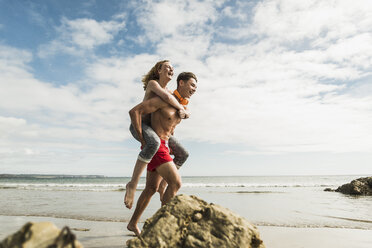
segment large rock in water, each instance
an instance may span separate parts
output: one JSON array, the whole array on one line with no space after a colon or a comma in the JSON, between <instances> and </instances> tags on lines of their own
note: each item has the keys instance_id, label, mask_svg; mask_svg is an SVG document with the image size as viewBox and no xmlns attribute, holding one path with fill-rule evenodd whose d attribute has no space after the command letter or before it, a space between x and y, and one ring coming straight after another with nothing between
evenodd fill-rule
<instances>
[{"instance_id":1,"label":"large rock in water","mask_svg":"<svg viewBox=\"0 0 372 248\"><path fill-rule=\"evenodd\" d=\"M372 195L372 177L366 177L364 178L359 178L354 180L347 184L345 184L341 186L336 189L336 192L340 192L345 194L358 195Z\"/></svg>"},{"instance_id":2,"label":"large rock in water","mask_svg":"<svg viewBox=\"0 0 372 248\"><path fill-rule=\"evenodd\" d=\"M170 202L159 209L150 219L146 220L140 237L128 240L126 245L130 248L149 247L166 248L164 247L181 248L223 248L227 247L246 248L263 248L265 247L260 237L256 227L243 218L227 209L220 206L208 203L194 196L180 195L173 198Z\"/></svg>"},{"instance_id":3,"label":"large rock in water","mask_svg":"<svg viewBox=\"0 0 372 248\"><path fill-rule=\"evenodd\" d=\"M0 244L0 248L12 248L16 247L29 248L82 248L83 246L75 239L75 235L71 233L68 227L66 227L61 230L57 228L54 224L50 222L46 222L34 223L29 222L24 225L19 231L9 236L3 240Z\"/></svg>"}]
</instances>

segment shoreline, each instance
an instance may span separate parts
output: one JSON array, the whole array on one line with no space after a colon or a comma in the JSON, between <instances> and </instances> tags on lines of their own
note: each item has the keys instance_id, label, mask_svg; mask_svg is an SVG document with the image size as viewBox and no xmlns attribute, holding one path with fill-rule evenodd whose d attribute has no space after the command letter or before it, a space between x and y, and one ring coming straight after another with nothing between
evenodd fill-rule
<instances>
[{"instance_id":1,"label":"shoreline","mask_svg":"<svg viewBox=\"0 0 372 248\"><path fill-rule=\"evenodd\" d=\"M119 219L115 220L103 219L92 219L68 217L57 216L39 215L17 215L1 214L0 212L0 221L1 217L28 218L41 218L59 220L62 222L64 222L63 220L75 221L88 222L94 222L101 223L99 222L112 223L128 223L128 218ZM364 230L368 231L368 230L372 231L372 228L360 227L352 227L323 225L324 226L313 225L309 224L300 226L292 225L288 224L288 225L281 224L263 223L257 223L250 221L253 225L261 227L266 227L271 228L269 227L286 228L301 228L308 229L306 228L315 229L323 229L321 228L330 229L337 229L360 230ZM371 223L371 221L365 220L355 220L355 221L367 223ZM342 218L345 219L354 221L354 219ZM145 223L144 222L139 223Z\"/></svg>"},{"instance_id":2,"label":"shoreline","mask_svg":"<svg viewBox=\"0 0 372 248\"><path fill-rule=\"evenodd\" d=\"M266 247L283 248L294 248L299 247L306 248L321 247L328 248L333 247L341 248L346 247L365 248L369 248L372 242L372 230L355 229L347 228L325 228L323 227L315 228L271 226L263 226L257 225L258 229ZM50 217L18 216L12 216L0 215L0 221L2 224L0 227L0 240L17 231L27 222L41 222L46 221L53 222L59 228L66 226L70 227L76 235L78 240L87 248L108 247L125 247L126 241L134 237L133 233L126 229L127 222L116 222L94 221L70 219L66 219ZM140 229L144 223L140 223Z\"/></svg>"}]
</instances>

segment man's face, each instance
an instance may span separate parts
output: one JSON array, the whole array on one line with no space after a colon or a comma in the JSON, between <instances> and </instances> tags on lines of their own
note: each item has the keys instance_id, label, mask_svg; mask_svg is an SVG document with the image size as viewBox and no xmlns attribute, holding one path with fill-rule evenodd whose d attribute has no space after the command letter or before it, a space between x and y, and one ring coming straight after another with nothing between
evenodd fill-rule
<instances>
[{"instance_id":1,"label":"man's face","mask_svg":"<svg viewBox=\"0 0 372 248\"><path fill-rule=\"evenodd\" d=\"M169 62L164 62L166 63L163 63L161 68L159 72L159 76L162 77L160 76L165 76L167 78L171 80L173 76L174 72L174 68L173 67Z\"/></svg>"},{"instance_id":2,"label":"man's face","mask_svg":"<svg viewBox=\"0 0 372 248\"><path fill-rule=\"evenodd\" d=\"M197 87L197 83L195 79L194 78L190 78L189 80L185 82L182 79L180 82L180 94L181 94L183 98L190 98L196 91Z\"/></svg>"}]
</instances>

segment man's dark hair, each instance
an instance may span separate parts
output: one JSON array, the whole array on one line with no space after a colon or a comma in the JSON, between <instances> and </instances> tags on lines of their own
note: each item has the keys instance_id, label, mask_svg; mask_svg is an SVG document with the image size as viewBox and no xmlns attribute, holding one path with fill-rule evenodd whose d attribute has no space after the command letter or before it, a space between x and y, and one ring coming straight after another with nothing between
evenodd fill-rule
<instances>
[{"instance_id":1,"label":"man's dark hair","mask_svg":"<svg viewBox=\"0 0 372 248\"><path fill-rule=\"evenodd\" d=\"M195 79L196 83L197 82L197 78L195 74L191 72L183 72L179 74L177 78L177 88L179 85L180 80L185 81L183 82L187 82L190 79L192 78Z\"/></svg>"}]
</instances>

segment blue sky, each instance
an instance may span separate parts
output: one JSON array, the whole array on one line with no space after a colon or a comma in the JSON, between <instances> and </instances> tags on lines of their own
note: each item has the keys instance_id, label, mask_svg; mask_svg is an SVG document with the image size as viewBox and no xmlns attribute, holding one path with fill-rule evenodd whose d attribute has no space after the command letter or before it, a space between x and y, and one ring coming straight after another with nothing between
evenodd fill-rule
<instances>
[{"instance_id":1,"label":"blue sky","mask_svg":"<svg viewBox=\"0 0 372 248\"><path fill-rule=\"evenodd\" d=\"M150 1L21 1L0 0L0 173L81 174L98 174L110 176L130 176L139 150L139 143L132 138L128 129L130 122L128 111L142 99L143 91L140 79L158 60L170 59L176 74L182 71L193 71L199 78L198 91L191 100L191 118L182 122L176 129L176 136L191 154L182 171L182 175L255 175L372 174L372 166L372 7L369 1L317 1L272 0L254 1L177 1L170 0ZM168 86L172 89L176 86L173 79Z\"/></svg>"}]
</instances>

